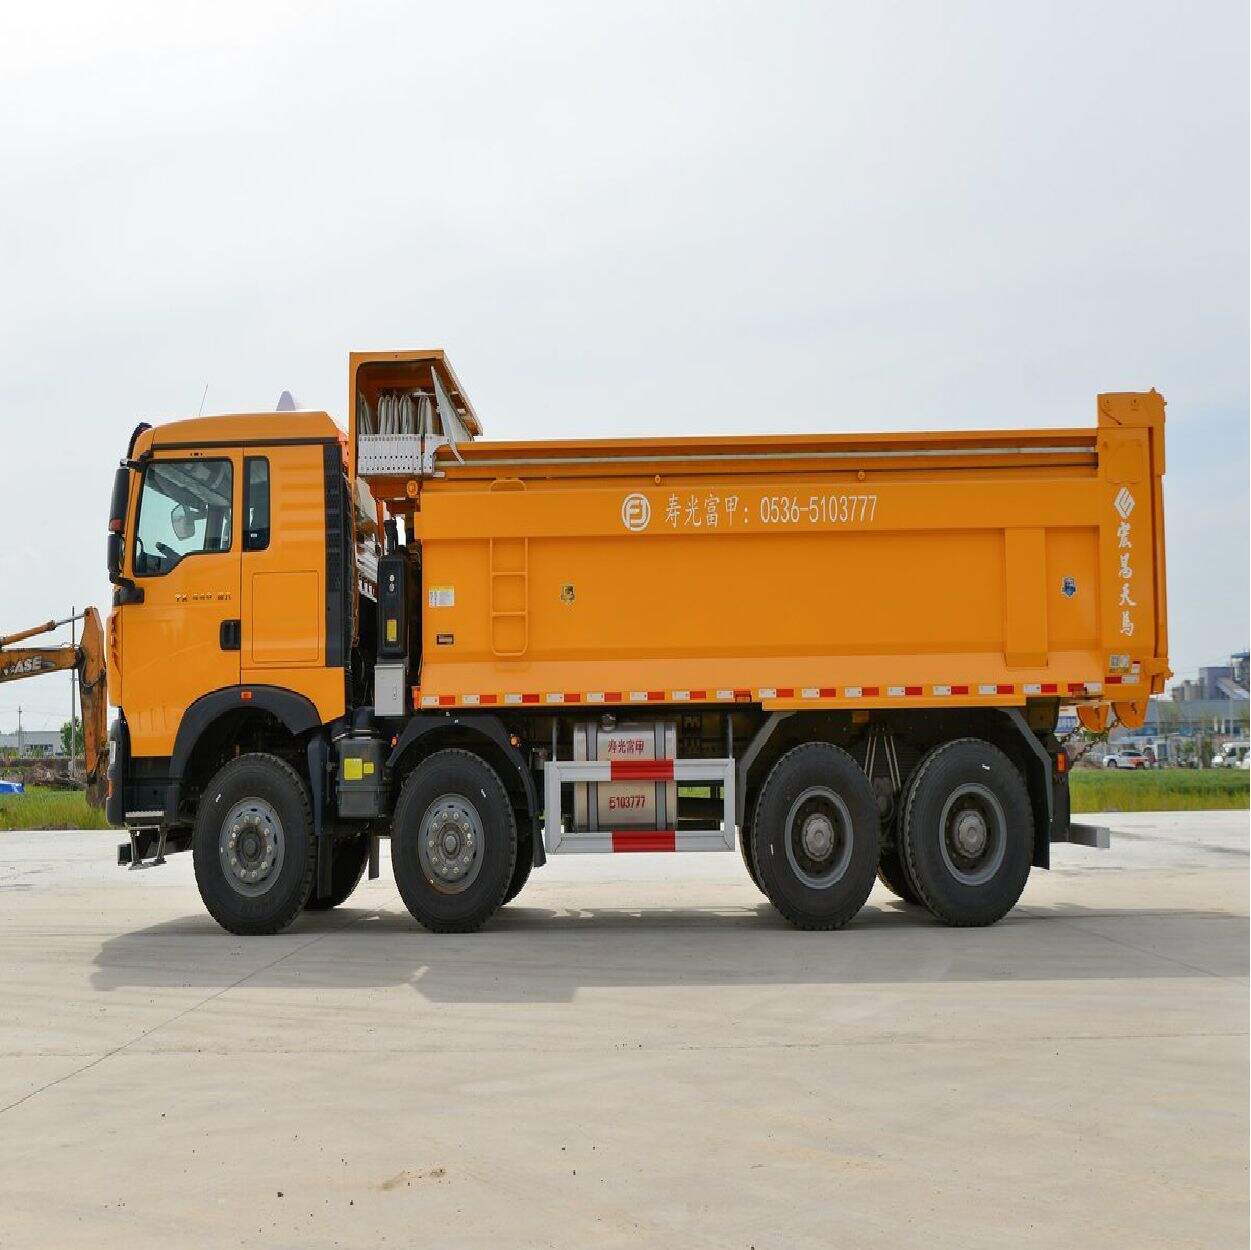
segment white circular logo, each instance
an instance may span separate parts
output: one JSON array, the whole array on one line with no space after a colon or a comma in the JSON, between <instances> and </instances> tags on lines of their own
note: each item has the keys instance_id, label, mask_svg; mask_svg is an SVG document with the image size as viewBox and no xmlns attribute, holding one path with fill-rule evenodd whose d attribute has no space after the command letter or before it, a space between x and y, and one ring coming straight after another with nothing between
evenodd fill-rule
<instances>
[{"instance_id":1,"label":"white circular logo","mask_svg":"<svg viewBox=\"0 0 1251 1250\"><path fill-rule=\"evenodd\" d=\"M646 529L649 524L651 511L649 499L644 495L637 492L626 496L622 503L621 512L622 521L626 529L632 532L639 532Z\"/></svg>"}]
</instances>

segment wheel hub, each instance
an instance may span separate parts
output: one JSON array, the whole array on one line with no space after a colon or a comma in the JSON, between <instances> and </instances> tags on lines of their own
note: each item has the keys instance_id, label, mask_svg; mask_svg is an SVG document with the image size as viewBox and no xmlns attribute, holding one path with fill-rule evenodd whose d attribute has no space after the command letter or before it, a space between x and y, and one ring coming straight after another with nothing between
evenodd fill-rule
<instances>
[{"instance_id":1,"label":"wheel hub","mask_svg":"<svg viewBox=\"0 0 1251 1250\"><path fill-rule=\"evenodd\" d=\"M808 817L804 822L801 834L801 840L805 853L814 860L824 860L829 856L834 844L835 834L833 824L829 817L823 813L816 813Z\"/></svg>"},{"instance_id":2,"label":"wheel hub","mask_svg":"<svg viewBox=\"0 0 1251 1250\"><path fill-rule=\"evenodd\" d=\"M482 862L483 830L477 810L469 800L459 795L449 795L438 799L428 808L421 827L418 847L419 859L430 882L444 892L453 893L463 891L476 878Z\"/></svg>"},{"instance_id":3,"label":"wheel hub","mask_svg":"<svg viewBox=\"0 0 1251 1250\"><path fill-rule=\"evenodd\" d=\"M284 858L285 842L281 821L272 805L262 799L247 799L234 805L226 815L219 832L219 857L227 880L236 891L246 896L256 896L268 890L280 872Z\"/></svg>"},{"instance_id":4,"label":"wheel hub","mask_svg":"<svg viewBox=\"0 0 1251 1250\"><path fill-rule=\"evenodd\" d=\"M986 847L989 833L986 821L978 811L967 810L960 814L956 821L953 836L957 849L966 856L974 858L982 854Z\"/></svg>"},{"instance_id":5,"label":"wheel hub","mask_svg":"<svg viewBox=\"0 0 1251 1250\"><path fill-rule=\"evenodd\" d=\"M800 882L812 889L830 888L844 876L852 857L853 843L851 817L843 798L827 786L813 786L802 792L792 804L786 820L785 850L788 863Z\"/></svg>"},{"instance_id":6,"label":"wheel hub","mask_svg":"<svg viewBox=\"0 0 1251 1250\"><path fill-rule=\"evenodd\" d=\"M955 879L964 886L980 886L991 880L998 872L1005 858L1007 845L1007 824L1002 805L992 790L980 783L968 782L956 787L945 803L939 823L940 849L944 863Z\"/></svg>"}]
</instances>

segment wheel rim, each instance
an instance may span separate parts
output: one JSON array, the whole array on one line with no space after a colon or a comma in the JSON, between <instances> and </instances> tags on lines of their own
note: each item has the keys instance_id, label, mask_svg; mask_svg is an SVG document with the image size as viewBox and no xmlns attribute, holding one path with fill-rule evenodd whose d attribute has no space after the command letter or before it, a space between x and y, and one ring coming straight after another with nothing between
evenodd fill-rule
<instances>
[{"instance_id":1,"label":"wheel rim","mask_svg":"<svg viewBox=\"0 0 1251 1250\"><path fill-rule=\"evenodd\" d=\"M795 799L788 812L784 833L784 842L787 860L796 877L805 885L814 889L828 889L844 877L851 860L853 847L852 824L849 810L841 797L827 786L808 787Z\"/></svg>"},{"instance_id":2,"label":"wheel rim","mask_svg":"<svg viewBox=\"0 0 1251 1250\"><path fill-rule=\"evenodd\" d=\"M965 783L954 790L945 803L940 820L940 848L946 868L962 884L973 886L984 884L996 875L1004 860L1007 842L1007 829L1003 809L997 797L986 787L977 783Z\"/></svg>"},{"instance_id":3,"label":"wheel rim","mask_svg":"<svg viewBox=\"0 0 1251 1250\"><path fill-rule=\"evenodd\" d=\"M418 855L426 879L440 892L453 894L462 892L470 887L479 875L484 857L485 841L481 820L475 805L462 795L446 794L434 800L427 809L419 829Z\"/></svg>"},{"instance_id":4,"label":"wheel rim","mask_svg":"<svg viewBox=\"0 0 1251 1250\"><path fill-rule=\"evenodd\" d=\"M246 897L256 897L265 893L274 883L281 871L285 852L285 838L281 821L272 805L263 799L249 798L235 804L227 814L219 831L219 855L225 877L235 891Z\"/></svg>"}]
</instances>

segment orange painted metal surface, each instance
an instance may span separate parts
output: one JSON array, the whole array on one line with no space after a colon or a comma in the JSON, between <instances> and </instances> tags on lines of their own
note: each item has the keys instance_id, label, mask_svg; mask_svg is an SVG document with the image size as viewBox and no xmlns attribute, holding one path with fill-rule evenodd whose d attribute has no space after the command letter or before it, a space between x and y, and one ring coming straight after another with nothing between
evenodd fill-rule
<instances>
[{"instance_id":1,"label":"orange painted metal surface","mask_svg":"<svg viewBox=\"0 0 1251 1250\"><path fill-rule=\"evenodd\" d=\"M434 453L434 474L372 476L366 481L380 512L402 517L422 551L422 658L414 680L414 707L546 707L757 702L771 708L1021 705L1034 698L1077 703L1098 720L1112 704L1132 719L1168 674L1163 522L1164 402L1157 393L1100 395L1094 428L903 434L489 442L441 351L352 354L348 437L323 413L245 414L174 422L140 435L133 454L155 461L218 459L231 464L234 523L229 549L195 552L158 577L135 572L134 528L142 475L132 474L124 573L142 587L145 600L113 609L106 642L110 700L125 707L135 755L169 755L185 707L213 689L251 683L281 686L309 696L326 723L345 712L343 672L326 666L324 444L339 443L350 476L357 462L356 408L393 387L434 388L454 407L466 439ZM264 550L242 550L246 460L257 455L270 462L272 540ZM222 649L222 624L242 620L242 650Z\"/></svg>"},{"instance_id":2,"label":"orange painted metal surface","mask_svg":"<svg viewBox=\"0 0 1251 1250\"><path fill-rule=\"evenodd\" d=\"M218 460L231 465L231 539L227 550L196 552L164 574L143 576L135 571L135 530L142 477L132 473L128 511L130 522L122 572L143 590L143 601L114 608L110 616L107 647L110 702L125 709L135 756L169 756L185 709L200 696L243 682L278 686L307 696L327 723L344 712L345 695L342 669L325 667L325 577L326 549L322 443L345 441L342 432L325 413L265 413L198 418L170 423L139 435L134 454L158 464L183 460ZM244 550L244 472L247 458L264 458L269 466L269 544L261 550ZM239 650L222 649L222 626L233 619L241 622Z\"/></svg>"},{"instance_id":3,"label":"orange painted metal surface","mask_svg":"<svg viewBox=\"0 0 1251 1250\"><path fill-rule=\"evenodd\" d=\"M439 476L409 484L370 482L392 511L407 512L423 553L423 659L415 696L422 706L758 700L768 707L1012 705L1037 697L1130 704L1161 688L1168 671L1162 501L1164 401L1151 393L1100 395L1096 428L916 434L477 443L438 456Z\"/></svg>"}]
</instances>

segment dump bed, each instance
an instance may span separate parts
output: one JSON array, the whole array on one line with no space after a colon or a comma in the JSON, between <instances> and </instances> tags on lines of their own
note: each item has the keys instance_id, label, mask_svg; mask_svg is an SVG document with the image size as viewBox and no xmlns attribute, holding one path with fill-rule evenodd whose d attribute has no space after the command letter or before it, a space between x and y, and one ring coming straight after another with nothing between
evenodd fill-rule
<instances>
[{"instance_id":1,"label":"dump bed","mask_svg":"<svg viewBox=\"0 0 1251 1250\"><path fill-rule=\"evenodd\" d=\"M460 439L432 440L416 467L368 474L374 497L407 518L422 553L422 649L413 700L418 707L751 701L770 708L1007 705L1048 698L1089 705L1085 717L1098 722L1096 705L1115 701L1121 718L1132 724L1168 673L1162 507L1164 400L1155 393L1100 395L1095 428L943 433L505 442L475 441L464 404ZM351 447L359 450L354 367Z\"/></svg>"}]
</instances>

